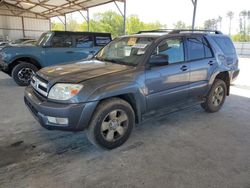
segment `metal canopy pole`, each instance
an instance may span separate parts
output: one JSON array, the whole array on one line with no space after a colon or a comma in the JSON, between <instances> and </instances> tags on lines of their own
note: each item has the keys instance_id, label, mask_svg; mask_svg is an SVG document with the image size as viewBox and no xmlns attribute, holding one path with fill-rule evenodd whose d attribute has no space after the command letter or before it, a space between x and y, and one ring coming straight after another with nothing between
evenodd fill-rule
<instances>
[{"instance_id":1,"label":"metal canopy pole","mask_svg":"<svg viewBox=\"0 0 250 188\"><path fill-rule=\"evenodd\" d=\"M126 0L124 0L124 35L126 35Z\"/></svg>"},{"instance_id":2,"label":"metal canopy pole","mask_svg":"<svg viewBox=\"0 0 250 188\"><path fill-rule=\"evenodd\" d=\"M22 23L22 28L23 36L25 39L25 32L24 23L24 19L22 15L21 19Z\"/></svg>"},{"instance_id":3,"label":"metal canopy pole","mask_svg":"<svg viewBox=\"0 0 250 188\"><path fill-rule=\"evenodd\" d=\"M197 1L199 0L191 0L194 7L193 14L192 26L192 30L194 30L195 26L196 10L197 6Z\"/></svg>"},{"instance_id":4,"label":"metal canopy pole","mask_svg":"<svg viewBox=\"0 0 250 188\"><path fill-rule=\"evenodd\" d=\"M89 14L89 9L87 9L87 17L83 15L84 14L80 11L78 11L83 18L84 18L87 23L88 27L87 25L87 30L90 31L90 27Z\"/></svg>"},{"instance_id":5,"label":"metal canopy pole","mask_svg":"<svg viewBox=\"0 0 250 188\"><path fill-rule=\"evenodd\" d=\"M65 22L65 31L67 31L67 20L66 13L64 16L65 20L64 24Z\"/></svg>"},{"instance_id":6,"label":"metal canopy pole","mask_svg":"<svg viewBox=\"0 0 250 188\"><path fill-rule=\"evenodd\" d=\"M87 9L87 19L88 29L88 33L90 30L90 24L89 13L89 9Z\"/></svg>"},{"instance_id":7,"label":"metal canopy pole","mask_svg":"<svg viewBox=\"0 0 250 188\"><path fill-rule=\"evenodd\" d=\"M124 6L124 10L122 11L118 5L116 1L114 1L115 4L118 10L122 16L124 21L123 22L124 35L126 35L126 0L123 0Z\"/></svg>"},{"instance_id":8,"label":"metal canopy pole","mask_svg":"<svg viewBox=\"0 0 250 188\"><path fill-rule=\"evenodd\" d=\"M61 22L64 26L65 28L65 32L66 30L66 15L64 16L65 20L63 21L58 15L57 17Z\"/></svg>"}]
</instances>

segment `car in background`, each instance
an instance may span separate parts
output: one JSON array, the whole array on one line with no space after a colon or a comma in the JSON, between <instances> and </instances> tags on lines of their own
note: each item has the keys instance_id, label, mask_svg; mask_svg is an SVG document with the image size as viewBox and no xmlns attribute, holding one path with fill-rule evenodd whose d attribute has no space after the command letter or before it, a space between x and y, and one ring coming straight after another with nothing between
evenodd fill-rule
<instances>
[{"instance_id":1,"label":"car in background","mask_svg":"<svg viewBox=\"0 0 250 188\"><path fill-rule=\"evenodd\" d=\"M9 42L7 41L1 41L0 44L0 50L5 47L5 46L9 44Z\"/></svg>"},{"instance_id":2,"label":"car in background","mask_svg":"<svg viewBox=\"0 0 250 188\"><path fill-rule=\"evenodd\" d=\"M11 76L18 85L23 86L29 85L31 77L35 72L44 67L65 63L70 63L70 62L88 58L94 55L104 46L111 41L111 33L81 32L55 31L50 31L42 34L38 41L37 41L36 45L31 45L13 44L5 46L0 52L0 70L1 70ZM21 42L27 42L31 40L22 40L20 39L14 43Z\"/></svg>"},{"instance_id":3,"label":"car in background","mask_svg":"<svg viewBox=\"0 0 250 188\"><path fill-rule=\"evenodd\" d=\"M204 110L211 113L219 111L230 93L230 84L239 75L238 60L235 48L230 38L219 31L197 30L157 30L153 31L146 31L133 35L118 37L107 45L91 59L86 60L66 65L51 66L40 70L32 77L31 85L26 88L24 100L30 111L43 127L50 129L73 131L79 131L86 130L89 140L95 145L108 149L116 148L125 142L129 137L135 123L139 123L144 119L161 114L162 109L169 112L179 108L187 107L199 103Z\"/></svg>"},{"instance_id":4,"label":"car in background","mask_svg":"<svg viewBox=\"0 0 250 188\"><path fill-rule=\"evenodd\" d=\"M17 39L15 40L10 42L9 44L12 45L17 45L25 43L26 41L35 40L31 38L19 38L21 39Z\"/></svg>"},{"instance_id":5,"label":"car in background","mask_svg":"<svg viewBox=\"0 0 250 188\"><path fill-rule=\"evenodd\" d=\"M33 39L29 39L31 40L27 40L21 43L23 45L35 45L37 42L37 40Z\"/></svg>"}]
</instances>

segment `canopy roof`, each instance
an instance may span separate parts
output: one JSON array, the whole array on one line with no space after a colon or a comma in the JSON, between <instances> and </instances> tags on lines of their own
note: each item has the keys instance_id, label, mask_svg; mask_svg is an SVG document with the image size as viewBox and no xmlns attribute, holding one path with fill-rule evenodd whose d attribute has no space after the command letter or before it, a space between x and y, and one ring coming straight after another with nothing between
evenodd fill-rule
<instances>
[{"instance_id":1,"label":"canopy roof","mask_svg":"<svg viewBox=\"0 0 250 188\"><path fill-rule=\"evenodd\" d=\"M105 4L112 2L114 2L114 0L0 0L0 4L4 4L8 10L9 9L12 12L14 16L16 16L15 12L15 8L17 8L24 11L38 15L39 17L48 18L46 19L57 16L62 16L68 13L69 13L81 10L86 10L90 8ZM124 0L115 0L120 2L124 2ZM22 13L20 13L20 16L22 16Z\"/></svg>"}]
</instances>

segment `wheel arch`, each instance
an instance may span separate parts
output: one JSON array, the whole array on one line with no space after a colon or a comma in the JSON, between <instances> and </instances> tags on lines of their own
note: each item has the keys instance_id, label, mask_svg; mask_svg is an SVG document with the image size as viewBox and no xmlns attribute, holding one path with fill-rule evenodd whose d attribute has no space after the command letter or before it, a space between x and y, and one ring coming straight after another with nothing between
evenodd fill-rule
<instances>
[{"instance_id":1,"label":"wheel arch","mask_svg":"<svg viewBox=\"0 0 250 188\"><path fill-rule=\"evenodd\" d=\"M30 63L34 65L39 69L40 69L42 68L39 62L39 61L32 57L25 56L23 57L19 57L12 61L12 62L9 66L9 72L11 73L14 67L22 62Z\"/></svg>"},{"instance_id":2,"label":"wheel arch","mask_svg":"<svg viewBox=\"0 0 250 188\"><path fill-rule=\"evenodd\" d=\"M227 88L227 95L229 95L230 91L230 77L228 71L222 71L224 72L220 72L216 75L215 79L219 79L223 80L226 84Z\"/></svg>"}]
</instances>

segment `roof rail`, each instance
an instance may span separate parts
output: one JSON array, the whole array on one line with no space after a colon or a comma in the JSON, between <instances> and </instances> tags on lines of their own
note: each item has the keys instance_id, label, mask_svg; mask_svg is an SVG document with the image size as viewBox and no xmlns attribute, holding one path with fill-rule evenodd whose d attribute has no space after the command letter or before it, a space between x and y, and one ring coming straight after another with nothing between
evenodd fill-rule
<instances>
[{"instance_id":1,"label":"roof rail","mask_svg":"<svg viewBox=\"0 0 250 188\"><path fill-rule=\"evenodd\" d=\"M161 32L171 34L178 34L182 32L192 32L203 33L207 33L222 34L222 32L217 30L205 30L193 29L195 30L189 29L159 29L155 30L151 30L143 31L139 31L138 34L145 33Z\"/></svg>"},{"instance_id":2,"label":"roof rail","mask_svg":"<svg viewBox=\"0 0 250 188\"><path fill-rule=\"evenodd\" d=\"M157 29L155 30L143 30L138 32L137 34L146 33L150 33L159 32L163 32L164 33L173 31L173 29Z\"/></svg>"}]
</instances>

